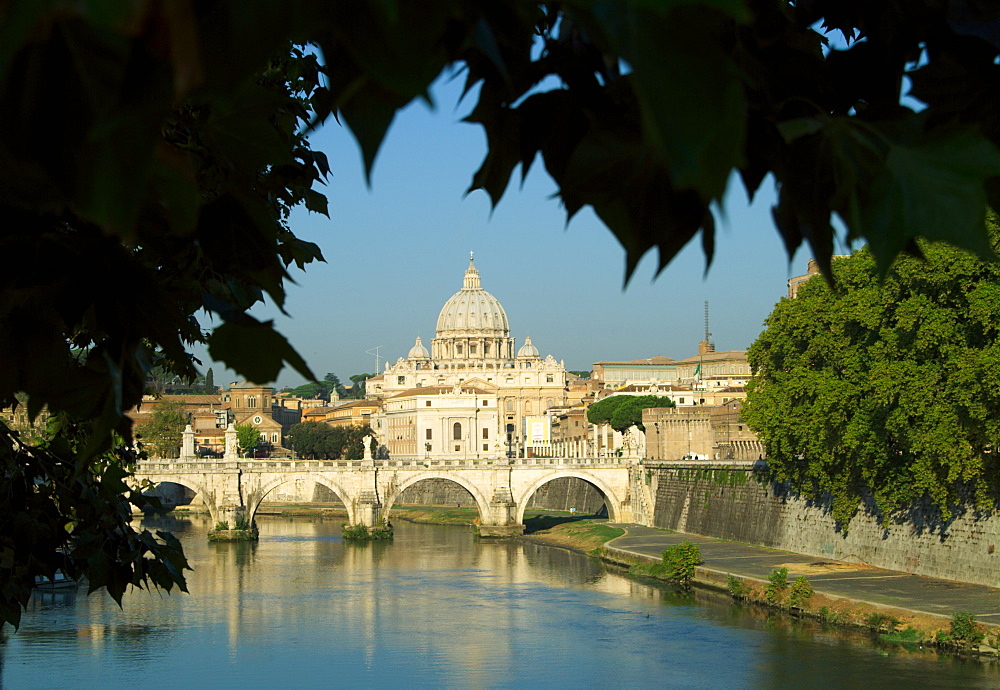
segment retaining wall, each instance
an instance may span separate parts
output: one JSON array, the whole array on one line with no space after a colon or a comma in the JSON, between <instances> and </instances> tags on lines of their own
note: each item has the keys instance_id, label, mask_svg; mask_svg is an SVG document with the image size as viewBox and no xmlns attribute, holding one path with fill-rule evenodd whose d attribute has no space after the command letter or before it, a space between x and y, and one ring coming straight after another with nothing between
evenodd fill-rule
<instances>
[{"instance_id":1,"label":"retaining wall","mask_svg":"<svg viewBox=\"0 0 1000 690\"><path fill-rule=\"evenodd\" d=\"M826 505L817 504L758 479L760 475L749 463L732 466L717 464L646 463L646 478L654 503L653 526L785 550L809 555L941 578L1000 587L1000 519L996 512L982 514L969 508L946 523L930 505L914 506L905 520L883 528L870 508L853 518L848 534L838 531Z\"/></svg>"}]
</instances>

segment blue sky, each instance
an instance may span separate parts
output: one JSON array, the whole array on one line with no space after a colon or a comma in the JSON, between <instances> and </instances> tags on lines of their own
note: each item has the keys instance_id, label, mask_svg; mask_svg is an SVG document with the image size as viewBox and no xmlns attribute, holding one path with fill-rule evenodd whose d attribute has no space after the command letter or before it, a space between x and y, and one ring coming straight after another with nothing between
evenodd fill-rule
<instances>
[{"instance_id":1,"label":"blue sky","mask_svg":"<svg viewBox=\"0 0 1000 690\"><path fill-rule=\"evenodd\" d=\"M381 361L404 356L418 334L429 344L440 307L460 286L472 250L485 288L503 304L519 347L527 334L542 353L564 360L568 369L590 369L593 362L663 355L679 359L694 354L704 331L704 301L710 301L711 330L717 349L746 349L760 332L763 320L786 290L787 277L804 273L809 251L801 249L790 263L770 218L774 186L767 180L753 206L748 206L742 184L732 179L724 216L720 216L715 258L708 272L697 238L654 280L656 255L646 256L624 290L624 250L591 211L584 209L566 227L564 210L552 196L555 188L538 160L522 188L518 185L520 170L500 204L492 213L486 192L464 193L486 150L481 127L460 122L473 103L457 104L458 83L440 83L435 90L437 109L416 102L397 117L376 160L371 188L366 185L359 151L348 130L333 121L311 137L312 147L327 153L333 171L325 191L329 200L330 218L299 210L290 222L297 235L319 244L328 262L292 274L297 284L288 285L287 318L267 305L253 310L258 318L275 318L277 327L303 355L318 377L333 371L345 381L351 374L374 371L375 358L365 352L381 345ZM299 385L303 378L286 367L276 385ZM236 380L236 375L212 363L218 384Z\"/></svg>"}]
</instances>

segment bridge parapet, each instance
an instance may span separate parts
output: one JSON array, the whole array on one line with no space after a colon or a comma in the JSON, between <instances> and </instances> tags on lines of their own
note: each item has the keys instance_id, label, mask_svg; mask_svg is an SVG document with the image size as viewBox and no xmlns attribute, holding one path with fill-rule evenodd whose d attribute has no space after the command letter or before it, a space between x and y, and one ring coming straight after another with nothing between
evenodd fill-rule
<instances>
[{"instance_id":1,"label":"bridge parapet","mask_svg":"<svg viewBox=\"0 0 1000 690\"><path fill-rule=\"evenodd\" d=\"M189 472L210 473L237 470L262 472L271 471L298 471L363 470L402 468L414 469L425 468L483 468L500 469L504 468L577 467L599 468L606 467L619 467L635 464L635 460L615 457L598 458L525 458L421 460L417 459L377 460L373 461L355 460L258 459L221 460L209 459L148 459L139 464L137 474L146 474L170 472Z\"/></svg>"}]
</instances>

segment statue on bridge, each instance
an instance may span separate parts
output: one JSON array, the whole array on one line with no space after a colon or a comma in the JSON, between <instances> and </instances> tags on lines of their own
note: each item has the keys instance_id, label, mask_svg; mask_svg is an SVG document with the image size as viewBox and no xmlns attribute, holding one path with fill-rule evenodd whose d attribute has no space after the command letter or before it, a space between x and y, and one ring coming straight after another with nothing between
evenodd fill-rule
<instances>
[{"instance_id":1,"label":"statue on bridge","mask_svg":"<svg viewBox=\"0 0 1000 690\"><path fill-rule=\"evenodd\" d=\"M224 459L229 460L236 460L238 457L238 435L233 423L230 423L228 427L225 431L225 448Z\"/></svg>"}]
</instances>

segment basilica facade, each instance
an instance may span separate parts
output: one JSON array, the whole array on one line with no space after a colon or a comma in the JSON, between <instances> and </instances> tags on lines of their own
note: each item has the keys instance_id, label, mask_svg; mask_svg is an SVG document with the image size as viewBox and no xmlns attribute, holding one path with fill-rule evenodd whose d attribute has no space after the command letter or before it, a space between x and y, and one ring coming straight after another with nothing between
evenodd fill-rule
<instances>
[{"instance_id":1,"label":"basilica facade","mask_svg":"<svg viewBox=\"0 0 1000 690\"><path fill-rule=\"evenodd\" d=\"M460 444L463 455L470 447L483 454L485 445L491 453L502 447L505 451L541 440L530 430L539 428L538 422L549 408L566 405L568 377L564 364L550 355L543 358L528 336L518 349L511 334L507 314L497 299L483 288L474 260L470 258L461 289L445 302L438 316L435 334L429 351L418 336L406 356L386 365L383 373L366 382L367 396L384 400L380 433L389 448L403 448L390 436L404 434L415 441L416 454L426 453L428 446L456 453L459 446L452 437L447 446L426 444L427 439L439 437L440 429L476 429L477 442ZM436 394L448 394L448 410L457 417L454 422L437 418L432 430L409 428L420 423L414 416L395 418L394 411L412 410L409 399L419 399L422 407L436 408L427 397ZM470 412L479 407L480 422L469 426L468 415L458 409L464 392L468 391ZM482 417L484 396L495 405L495 416ZM496 428L486 432L479 429L487 418Z\"/></svg>"}]
</instances>

